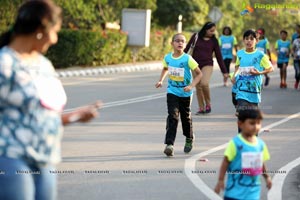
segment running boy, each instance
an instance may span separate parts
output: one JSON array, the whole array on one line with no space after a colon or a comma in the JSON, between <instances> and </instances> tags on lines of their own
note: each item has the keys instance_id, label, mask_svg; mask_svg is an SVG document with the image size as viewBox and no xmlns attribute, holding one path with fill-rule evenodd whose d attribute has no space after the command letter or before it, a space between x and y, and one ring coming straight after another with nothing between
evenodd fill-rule
<instances>
[{"instance_id":1,"label":"running boy","mask_svg":"<svg viewBox=\"0 0 300 200\"><path fill-rule=\"evenodd\" d=\"M237 103L237 114L241 110L247 107L257 107L261 100L262 75L269 73L273 71L273 67L267 55L260 51L255 48L256 43L257 41L256 37L256 33L252 30L247 30L243 36L243 41L245 45L245 49L239 50L237 53L237 57L235 71L233 77L232 75L232 80L233 84L237 84L238 91L236 95ZM238 80L235 79L237 71L239 71L239 76Z\"/></svg>"},{"instance_id":2,"label":"running boy","mask_svg":"<svg viewBox=\"0 0 300 200\"><path fill-rule=\"evenodd\" d=\"M183 134L186 138L184 149L184 153L188 153L192 150L193 146L194 137L192 124L191 113L192 89L200 80L202 76L202 72L200 70L196 61L189 55L183 52L186 45L186 39L184 35L180 33L173 35L171 44L173 48L173 52L168 54L164 57L163 64L163 68L159 80L155 86L157 88L162 87L163 81L167 74L169 74L168 78L167 97L167 102L168 112L166 134L165 138L165 142L166 146L164 152L168 156L174 156L174 150L173 146L175 141L177 130L178 123L179 119L179 114L181 119ZM193 70L196 75L193 80L191 70Z\"/></svg>"},{"instance_id":3,"label":"running boy","mask_svg":"<svg viewBox=\"0 0 300 200\"><path fill-rule=\"evenodd\" d=\"M224 200L244 200L248 199L255 200L259 200L261 188L260 175L263 175L266 181L267 188L270 189L272 186L272 182L270 177L267 173L265 162L270 159L270 156L266 144L261 139L256 136L261 127L262 115L261 111L258 109L247 108L239 112L238 121L238 125L242 128L242 132L236 136L229 142L224 154L224 158L220 169L218 181L214 191L219 194L221 190L225 189ZM224 183L225 174L228 174L226 187Z\"/></svg>"},{"instance_id":4,"label":"running boy","mask_svg":"<svg viewBox=\"0 0 300 200\"><path fill-rule=\"evenodd\" d=\"M287 35L288 35L287 31L281 29L280 34L281 39L277 40L275 44L275 48L277 52L277 57L278 57L277 61L277 65L280 70L280 80L281 80L280 84L280 88L287 88L286 78L287 76L287 68L289 60L290 48L291 44L289 40L287 40Z\"/></svg>"}]
</instances>

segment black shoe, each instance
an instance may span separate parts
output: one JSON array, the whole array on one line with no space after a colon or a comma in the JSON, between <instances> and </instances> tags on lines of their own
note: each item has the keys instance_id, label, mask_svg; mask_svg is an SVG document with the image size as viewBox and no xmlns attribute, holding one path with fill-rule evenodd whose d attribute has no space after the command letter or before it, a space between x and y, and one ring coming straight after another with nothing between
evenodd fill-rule
<instances>
[{"instance_id":1,"label":"black shoe","mask_svg":"<svg viewBox=\"0 0 300 200\"><path fill-rule=\"evenodd\" d=\"M265 82L264 86L268 86L269 85L270 77L268 75L265 80Z\"/></svg>"}]
</instances>

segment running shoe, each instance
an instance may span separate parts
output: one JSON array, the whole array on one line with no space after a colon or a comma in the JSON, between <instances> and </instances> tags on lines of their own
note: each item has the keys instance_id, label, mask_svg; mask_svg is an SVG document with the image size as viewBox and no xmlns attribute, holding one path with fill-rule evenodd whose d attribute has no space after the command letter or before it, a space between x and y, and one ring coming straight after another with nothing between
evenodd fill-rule
<instances>
[{"instance_id":1,"label":"running shoe","mask_svg":"<svg viewBox=\"0 0 300 200\"><path fill-rule=\"evenodd\" d=\"M200 115L205 114L205 110L201 108L200 107L198 112L196 112L196 115Z\"/></svg>"},{"instance_id":2,"label":"running shoe","mask_svg":"<svg viewBox=\"0 0 300 200\"><path fill-rule=\"evenodd\" d=\"M297 89L298 89L299 83L299 81L296 81L294 85L294 88Z\"/></svg>"},{"instance_id":3,"label":"running shoe","mask_svg":"<svg viewBox=\"0 0 300 200\"><path fill-rule=\"evenodd\" d=\"M265 84L263 85L268 86L269 85L270 77L268 75L265 80Z\"/></svg>"},{"instance_id":4,"label":"running shoe","mask_svg":"<svg viewBox=\"0 0 300 200\"><path fill-rule=\"evenodd\" d=\"M187 153L188 153L192 150L193 146L194 139L192 138L186 138L186 140L184 148L184 152ZM195 136L194 137L195 139Z\"/></svg>"},{"instance_id":5,"label":"running shoe","mask_svg":"<svg viewBox=\"0 0 300 200\"><path fill-rule=\"evenodd\" d=\"M173 145L168 145L165 147L164 154L165 154L169 157L174 155L174 150Z\"/></svg>"},{"instance_id":6,"label":"running shoe","mask_svg":"<svg viewBox=\"0 0 300 200\"><path fill-rule=\"evenodd\" d=\"M206 105L206 108L205 113L210 113L211 111L211 106L210 105Z\"/></svg>"}]
</instances>

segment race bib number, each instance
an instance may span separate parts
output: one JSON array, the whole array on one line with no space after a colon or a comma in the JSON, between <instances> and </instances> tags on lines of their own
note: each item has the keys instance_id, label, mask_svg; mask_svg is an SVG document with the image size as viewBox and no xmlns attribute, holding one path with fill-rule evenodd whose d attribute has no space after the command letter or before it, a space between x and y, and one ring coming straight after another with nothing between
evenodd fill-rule
<instances>
[{"instance_id":1,"label":"race bib number","mask_svg":"<svg viewBox=\"0 0 300 200\"><path fill-rule=\"evenodd\" d=\"M225 49L230 49L232 47L230 43L224 43L223 45L222 43L222 48Z\"/></svg>"},{"instance_id":2,"label":"race bib number","mask_svg":"<svg viewBox=\"0 0 300 200\"><path fill-rule=\"evenodd\" d=\"M184 81L184 68L177 68L169 66L168 68L169 74L169 78L174 81Z\"/></svg>"},{"instance_id":3,"label":"race bib number","mask_svg":"<svg viewBox=\"0 0 300 200\"><path fill-rule=\"evenodd\" d=\"M256 176L262 174L263 158L263 156L261 152L243 152L242 155L242 172L247 175L254 176Z\"/></svg>"},{"instance_id":4,"label":"race bib number","mask_svg":"<svg viewBox=\"0 0 300 200\"><path fill-rule=\"evenodd\" d=\"M281 53L287 53L288 52L288 48L284 47L281 47L280 50Z\"/></svg>"},{"instance_id":5,"label":"race bib number","mask_svg":"<svg viewBox=\"0 0 300 200\"><path fill-rule=\"evenodd\" d=\"M254 66L250 66L248 67L240 67L239 70L239 75L242 76L249 76L252 74L250 73L251 69L254 69Z\"/></svg>"},{"instance_id":6,"label":"race bib number","mask_svg":"<svg viewBox=\"0 0 300 200\"><path fill-rule=\"evenodd\" d=\"M257 47L258 50L264 53L265 51L265 49L260 47Z\"/></svg>"}]
</instances>

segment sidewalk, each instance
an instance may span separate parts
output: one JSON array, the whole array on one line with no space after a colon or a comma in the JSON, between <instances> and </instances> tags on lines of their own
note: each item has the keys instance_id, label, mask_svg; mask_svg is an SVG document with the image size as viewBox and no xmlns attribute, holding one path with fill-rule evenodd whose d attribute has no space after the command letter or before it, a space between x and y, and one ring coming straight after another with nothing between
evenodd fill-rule
<instances>
[{"instance_id":1,"label":"sidewalk","mask_svg":"<svg viewBox=\"0 0 300 200\"><path fill-rule=\"evenodd\" d=\"M57 73L60 78L70 77L87 76L91 76L118 73L129 72L146 71L162 69L162 62L160 61L154 61L152 62L136 63L132 63L116 65L103 66L87 67L76 67L65 69L60 69L56 70Z\"/></svg>"}]
</instances>

